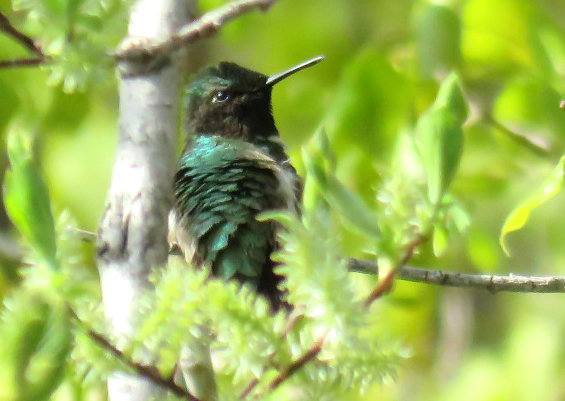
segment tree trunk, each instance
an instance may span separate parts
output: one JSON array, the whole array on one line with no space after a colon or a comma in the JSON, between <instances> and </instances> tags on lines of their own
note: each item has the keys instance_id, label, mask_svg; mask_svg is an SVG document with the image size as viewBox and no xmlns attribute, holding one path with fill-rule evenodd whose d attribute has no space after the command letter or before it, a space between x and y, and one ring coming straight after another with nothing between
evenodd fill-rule
<instances>
[{"instance_id":1,"label":"tree trunk","mask_svg":"<svg viewBox=\"0 0 565 401\"><path fill-rule=\"evenodd\" d=\"M156 55L145 54L137 59L120 60L118 67L120 74L119 101L119 126L117 150L108 204L99 229L98 260L105 312L111 326L119 339L121 348L134 331L137 318L137 304L139 297L149 286L147 277L152 268L162 265L166 262L168 251L166 236L167 228L167 216L173 202L172 185L175 163L175 150L178 116L178 96L182 81L182 56L178 54ZM131 10L128 35L121 47L135 47L136 42L146 43L165 39L175 32L195 14L196 1L180 0L137 0ZM116 372L108 381L109 401L143 401L157 394L158 389L153 383L133 375Z\"/></svg>"}]
</instances>

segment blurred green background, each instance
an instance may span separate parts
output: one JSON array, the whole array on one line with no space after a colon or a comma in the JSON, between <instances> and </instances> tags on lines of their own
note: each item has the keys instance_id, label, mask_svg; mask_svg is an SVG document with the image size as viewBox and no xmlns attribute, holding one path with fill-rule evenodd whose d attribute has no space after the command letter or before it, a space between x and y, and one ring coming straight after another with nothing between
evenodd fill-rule
<instances>
[{"instance_id":1,"label":"blurred green background","mask_svg":"<svg viewBox=\"0 0 565 401\"><path fill-rule=\"evenodd\" d=\"M565 275L565 201L561 194L534 212L526 228L508 237L512 257L505 256L497 240L506 215L542 182L565 151L565 112L558 107L560 98L565 97L565 2L558 0L466 0L424 1L397 0L281 0L267 14L253 13L227 25L217 37L200 42L191 54L191 70L222 60L231 60L269 75L318 54L326 55L326 61L278 85L273 94L274 115L298 171L303 172L300 153L318 127L324 126L336 153L338 175L346 185L374 204L375 188L395 173L390 157L400 137L410 134L419 115L433 102L440 80L454 69L461 73L472 111L465 128L465 151L451 191L470 213L471 223L467 233L453 239L442 258L436 259L427 251L416 260L419 265L449 271ZM381 300L375 312L391 334L413 350L394 382L372 388L366 400L565 400L565 297L561 295L526 294L495 294L469 289L451 289L399 282L393 293ZM10 131L29 132L37 137L36 148L57 211L69 208L83 229L95 231L102 213L114 155L117 120L117 82L111 69L97 81L87 81L81 90L67 94L63 85L48 85L58 79L44 68L0 69L0 137L3 142ZM29 14L12 12L12 1L0 0L0 9L31 36L41 37L49 28ZM15 267L8 254L1 256L0 297L16 284ZM0 60L26 56L25 50L12 40L0 34ZM112 31L105 31L104 43L110 50L124 33L125 20L117 18ZM2 248L10 249L12 229L5 215L0 217ZM225 3L217 0L200 1L202 11ZM363 250L352 243L347 256L363 256ZM5 171L6 155L0 154L0 170ZM65 1L52 2L64 7Z\"/></svg>"}]
</instances>

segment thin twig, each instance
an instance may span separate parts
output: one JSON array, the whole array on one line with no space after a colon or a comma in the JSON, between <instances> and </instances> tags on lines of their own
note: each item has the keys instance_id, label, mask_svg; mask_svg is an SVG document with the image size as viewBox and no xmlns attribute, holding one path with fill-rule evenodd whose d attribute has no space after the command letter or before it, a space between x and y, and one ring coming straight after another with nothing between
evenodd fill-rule
<instances>
[{"instance_id":1,"label":"thin twig","mask_svg":"<svg viewBox=\"0 0 565 401\"><path fill-rule=\"evenodd\" d=\"M13 38L32 53L36 55L36 57L12 59L13 60L0 60L0 69L5 69L10 68L21 67L36 66L45 63L47 59L41 48L37 46L32 38L15 28L11 23L6 15L0 11L0 31Z\"/></svg>"},{"instance_id":2,"label":"thin twig","mask_svg":"<svg viewBox=\"0 0 565 401\"><path fill-rule=\"evenodd\" d=\"M305 318L304 314L300 313L293 316L288 320L286 324L283 328L280 334L281 337L283 338L287 336L301 320Z\"/></svg>"},{"instance_id":3,"label":"thin twig","mask_svg":"<svg viewBox=\"0 0 565 401\"><path fill-rule=\"evenodd\" d=\"M294 328L299 322L305 318L304 314L299 313L294 315L289 318L286 324L283 328L280 333L281 340L283 340ZM241 393L238 399L242 400L246 398L260 382L257 378L252 379ZM269 355L269 361L277 354L274 352ZM266 368L263 370L266 371Z\"/></svg>"},{"instance_id":4,"label":"thin twig","mask_svg":"<svg viewBox=\"0 0 565 401\"><path fill-rule=\"evenodd\" d=\"M41 58L44 58L44 55L42 51L35 43L33 39L20 31L13 26L6 15L0 11L0 30L4 32L8 35L12 37L20 43L25 47L31 52L37 55Z\"/></svg>"},{"instance_id":5,"label":"thin twig","mask_svg":"<svg viewBox=\"0 0 565 401\"><path fill-rule=\"evenodd\" d=\"M94 232L70 225L69 224L66 228L68 231L79 236L83 242L92 242L92 243L96 242L97 238L97 234Z\"/></svg>"},{"instance_id":6,"label":"thin twig","mask_svg":"<svg viewBox=\"0 0 565 401\"><path fill-rule=\"evenodd\" d=\"M421 235L417 235L417 237L413 240L406 246L406 250L402 258L398 262L394 268L389 271L385 277L381 280L379 282L370 294L366 297L365 302L365 306L368 307L377 299L378 299L387 292L390 291L394 277L396 276L398 272L411 258L415 250L425 239L425 237Z\"/></svg>"},{"instance_id":7,"label":"thin twig","mask_svg":"<svg viewBox=\"0 0 565 401\"><path fill-rule=\"evenodd\" d=\"M517 143L523 146L535 154L542 157L551 157L551 150L549 146L545 146L535 141L531 138L523 134L514 131L509 128L501 123L492 116L488 115L484 117L483 121L499 131Z\"/></svg>"},{"instance_id":8,"label":"thin twig","mask_svg":"<svg viewBox=\"0 0 565 401\"><path fill-rule=\"evenodd\" d=\"M268 10L277 0L236 0L209 12L184 26L175 34L163 41L155 43L142 43L136 42L131 45L118 50L114 55L118 60L138 59L141 54L150 55L169 53L182 47L201 39L214 35L228 22L244 14L257 9L264 11Z\"/></svg>"},{"instance_id":9,"label":"thin twig","mask_svg":"<svg viewBox=\"0 0 565 401\"><path fill-rule=\"evenodd\" d=\"M105 337L101 334L88 327L88 325L81 320L72 308L68 307L70 315L82 326L87 330L88 336L100 346L108 351L120 361L133 370L140 376L144 377L149 380L165 389L169 390L178 397L191 401L201 401L185 389L177 385L172 378L165 378L161 376L156 367L141 364L132 360L114 345Z\"/></svg>"},{"instance_id":10,"label":"thin twig","mask_svg":"<svg viewBox=\"0 0 565 401\"><path fill-rule=\"evenodd\" d=\"M255 378L254 379L250 381L250 382L246 387L241 393L239 397L240 400L242 400L246 398L259 383L259 379Z\"/></svg>"},{"instance_id":11,"label":"thin twig","mask_svg":"<svg viewBox=\"0 0 565 401\"><path fill-rule=\"evenodd\" d=\"M24 58L8 60L0 60L0 69L5 69L19 67L24 67L35 66L43 64L47 61L45 57L34 57L32 58Z\"/></svg>"},{"instance_id":12,"label":"thin twig","mask_svg":"<svg viewBox=\"0 0 565 401\"><path fill-rule=\"evenodd\" d=\"M315 358L319 354L322 349L322 346L325 340L326 334L317 339L310 349L309 349L297 359L294 361L281 372L270 382L269 387L271 391L275 389L280 386L283 382L289 378L297 371L301 368L307 363Z\"/></svg>"}]
</instances>

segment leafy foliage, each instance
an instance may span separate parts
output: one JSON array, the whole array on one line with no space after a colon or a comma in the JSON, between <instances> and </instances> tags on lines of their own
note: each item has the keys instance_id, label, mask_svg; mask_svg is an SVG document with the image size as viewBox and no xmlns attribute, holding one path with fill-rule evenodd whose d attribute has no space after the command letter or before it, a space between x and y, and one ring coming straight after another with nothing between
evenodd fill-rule
<instances>
[{"instance_id":1,"label":"leafy foliage","mask_svg":"<svg viewBox=\"0 0 565 401\"><path fill-rule=\"evenodd\" d=\"M254 377L260 380L253 393L263 399L447 400L506 399L521 401L561 398L564 317L561 297L492 296L469 291L451 292L396 281L394 291L364 311L362 299L375 285L375 278L346 272L343 256L372 258L384 273L402 258L405 244L417 234L428 231L431 240L419 250L414 262L433 268L494 273L557 274L563 260L563 203L558 193L562 185L560 157L564 151L565 113L556 106L565 91L565 10L563 2L552 0L360 1L314 0L307 2L280 1L268 14L249 15L228 26L192 60L198 64L230 59L268 74L319 53L327 55L325 62L274 89L274 113L283 138L289 145L293 163L307 177L304 221L278 216L287 229L282 234L281 271L289 275L288 296L305 316L284 336L285 316L268 314L265 303L248 289L206 278L206 273L185 269L179 260L154 274L155 293L146 296L138 335L126 351L128 357L156 365L165 377L172 372L178 351L186 341L202 339L202 330L190 330L196 326L209 328L222 400L233 400ZM25 247L24 267L5 257L1 241L0 399L101 399L102 382L113 369L128 369L89 337L87 326L109 337L102 315L92 249L71 226L94 228L100 216L111 163L117 110L110 52L124 33L127 2L109 0L7 0L0 3L18 28L36 39L52 62L40 69L0 70L0 128L10 157L4 192L6 210ZM290 362L301 356L328 329L328 337L318 357L301 368L273 394L268 385ZM17 58L23 49L1 36L1 59ZM447 103L458 98L464 86L471 117L461 126L466 107L449 108ZM88 326L70 323L61 302L69 303ZM1 235L14 235L4 217L0 215ZM203 11L224 3L218 0L202 0ZM37 147L20 134L33 131ZM498 237L514 256L505 259ZM60 211L69 208L77 221ZM84 94L65 95L80 88Z\"/></svg>"},{"instance_id":2,"label":"leafy foliage","mask_svg":"<svg viewBox=\"0 0 565 401\"><path fill-rule=\"evenodd\" d=\"M13 10L26 12L28 28L32 36L37 37L43 51L51 60L47 67L50 71L49 84L55 85L62 84L65 92L72 92L78 89L84 89L87 85L104 80L110 76L113 61L109 53L116 45L125 32L125 22L127 7L130 1L110 0L73 0L69 1L47 0L17 0L13 2Z\"/></svg>"}]
</instances>

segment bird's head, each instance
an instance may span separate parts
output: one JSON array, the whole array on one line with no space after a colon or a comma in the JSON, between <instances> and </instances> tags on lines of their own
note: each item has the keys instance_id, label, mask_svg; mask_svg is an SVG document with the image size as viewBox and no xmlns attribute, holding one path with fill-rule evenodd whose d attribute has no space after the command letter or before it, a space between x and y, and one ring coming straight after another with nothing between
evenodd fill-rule
<instances>
[{"instance_id":1,"label":"bird's head","mask_svg":"<svg viewBox=\"0 0 565 401\"><path fill-rule=\"evenodd\" d=\"M277 133L272 113L271 98L272 86L298 71L318 63L324 57L316 57L270 77L243 67L231 62L221 62L217 66L208 68L198 73L193 81L188 87L185 96L185 115L188 134L205 135L219 135L249 140L257 136L267 136Z\"/></svg>"}]
</instances>

